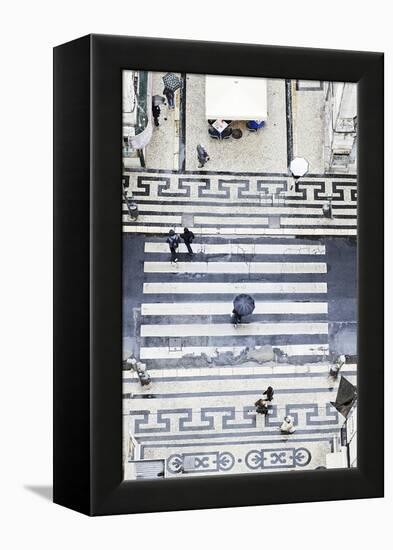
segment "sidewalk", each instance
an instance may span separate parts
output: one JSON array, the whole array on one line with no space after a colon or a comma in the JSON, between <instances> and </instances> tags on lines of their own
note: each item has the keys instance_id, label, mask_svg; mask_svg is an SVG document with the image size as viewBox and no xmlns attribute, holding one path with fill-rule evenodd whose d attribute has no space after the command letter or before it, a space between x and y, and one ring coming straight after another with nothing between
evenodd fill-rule
<instances>
[{"instance_id":1,"label":"sidewalk","mask_svg":"<svg viewBox=\"0 0 393 550\"><path fill-rule=\"evenodd\" d=\"M287 173L286 133L285 80L268 80L267 86L268 100L268 119L265 127L256 133L248 132L244 122L236 122L232 127L241 129L244 135L240 140L230 139L223 141L211 139L208 134L208 125L205 114L205 75L188 74L186 84L187 103L186 108L186 170L197 170L199 163L197 159L196 148L200 142L205 146L210 156L210 161L206 164L205 169L219 171L270 172Z\"/></svg>"},{"instance_id":2,"label":"sidewalk","mask_svg":"<svg viewBox=\"0 0 393 550\"><path fill-rule=\"evenodd\" d=\"M169 170L178 169L178 157L179 145L178 130L176 122L176 117L179 110L169 110L167 105L161 105L161 115L159 119L159 127L153 126L153 135L146 149L146 167L150 169L167 169ZM164 72L152 72L152 95L159 95L163 96L163 91L164 87L162 79ZM176 97L177 103L179 99L177 91Z\"/></svg>"},{"instance_id":3,"label":"sidewalk","mask_svg":"<svg viewBox=\"0 0 393 550\"><path fill-rule=\"evenodd\" d=\"M304 157L309 163L309 174L324 174L324 168L325 108L325 102L323 86L321 82L300 80L298 81L292 81L292 103L294 151L294 157Z\"/></svg>"}]
</instances>

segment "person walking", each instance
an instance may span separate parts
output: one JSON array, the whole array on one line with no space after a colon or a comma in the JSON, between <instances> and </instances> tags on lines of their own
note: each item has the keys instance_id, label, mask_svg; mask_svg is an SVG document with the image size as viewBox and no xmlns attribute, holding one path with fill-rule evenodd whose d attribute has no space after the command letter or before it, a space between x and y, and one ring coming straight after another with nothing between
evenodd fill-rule
<instances>
[{"instance_id":1,"label":"person walking","mask_svg":"<svg viewBox=\"0 0 393 550\"><path fill-rule=\"evenodd\" d=\"M199 168L203 168L206 163L206 162L210 160L210 158L206 150L202 144L198 144L197 147L197 156L199 163Z\"/></svg>"},{"instance_id":2,"label":"person walking","mask_svg":"<svg viewBox=\"0 0 393 550\"><path fill-rule=\"evenodd\" d=\"M163 91L163 93L165 96L167 100L169 109L172 110L175 108L175 98L174 91L171 89L167 87L165 87Z\"/></svg>"},{"instance_id":3,"label":"person walking","mask_svg":"<svg viewBox=\"0 0 393 550\"><path fill-rule=\"evenodd\" d=\"M177 250L179 246L180 241L180 237L177 235L173 229L172 228L169 232L168 238L166 240L169 246L171 254L171 260L172 262L176 262L178 261L177 254Z\"/></svg>"},{"instance_id":4,"label":"person walking","mask_svg":"<svg viewBox=\"0 0 393 550\"><path fill-rule=\"evenodd\" d=\"M195 237L192 231L191 231L186 227L185 227L183 232L180 236L183 240L187 248L188 252L190 255L194 255L194 253L191 247L191 243L192 243Z\"/></svg>"},{"instance_id":5,"label":"person walking","mask_svg":"<svg viewBox=\"0 0 393 550\"><path fill-rule=\"evenodd\" d=\"M280 427L281 432L284 433L291 434L295 432L295 428L293 423L293 419L292 417L288 415L289 416L285 416L284 420Z\"/></svg>"},{"instance_id":6,"label":"person walking","mask_svg":"<svg viewBox=\"0 0 393 550\"><path fill-rule=\"evenodd\" d=\"M342 354L338 357L333 365L331 365L330 370L330 374L333 378L337 378L340 371L343 366L345 365L346 361L346 356Z\"/></svg>"},{"instance_id":7,"label":"person walking","mask_svg":"<svg viewBox=\"0 0 393 550\"><path fill-rule=\"evenodd\" d=\"M236 310L237 309L233 309L231 319L232 319L232 323L236 326L241 323L242 317Z\"/></svg>"},{"instance_id":8,"label":"person walking","mask_svg":"<svg viewBox=\"0 0 393 550\"><path fill-rule=\"evenodd\" d=\"M271 386L267 386L269 387L262 393L266 396L266 400L270 402L271 401L273 400L274 392L273 388Z\"/></svg>"},{"instance_id":9,"label":"person walking","mask_svg":"<svg viewBox=\"0 0 393 550\"><path fill-rule=\"evenodd\" d=\"M153 117L155 126L158 127L159 125L159 119L161 111L160 106L158 105L153 104L152 109Z\"/></svg>"},{"instance_id":10,"label":"person walking","mask_svg":"<svg viewBox=\"0 0 393 550\"><path fill-rule=\"evenodd\" d=\"M255 402L256 410L257 413L262 414L266 416L268 413L268 408L267 401L262 399L260 399Z\"/></svg>"},{"instance_id":11,"label":"person walking","mask_svg":"<svg viewBox=\"0 0 393 550\"><path fill-rule=\"evenodd\" d=\"M158 106L165 105L166 105L165 99L163 96L157 95L153 95L152 100L153 106L158 105Z\"/></svg>"}]
</instances>

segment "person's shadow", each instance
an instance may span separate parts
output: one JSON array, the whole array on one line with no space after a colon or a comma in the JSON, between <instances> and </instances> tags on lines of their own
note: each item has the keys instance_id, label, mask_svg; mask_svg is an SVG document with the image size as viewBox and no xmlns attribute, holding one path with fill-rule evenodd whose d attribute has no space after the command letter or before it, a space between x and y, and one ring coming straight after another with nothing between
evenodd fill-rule
<instances>
[{"instance_id":1,"label":"person's shadow","mask_svg":"<svg viewBox=\"0 0 393 550\"><path fill-rule=\"evenodd\" d=\"M52 501L53 497L53 487L49 485L24 485L24 489L25 489L32 492L45 499L45 500L49 500Z\"/></svg>"}]
</instances>

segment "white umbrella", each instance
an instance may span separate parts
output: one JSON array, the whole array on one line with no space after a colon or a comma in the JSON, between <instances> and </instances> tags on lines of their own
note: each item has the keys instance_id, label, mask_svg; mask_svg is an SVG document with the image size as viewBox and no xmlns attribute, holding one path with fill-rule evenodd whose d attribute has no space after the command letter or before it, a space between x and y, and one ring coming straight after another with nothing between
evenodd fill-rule
<instances>
[{"instance_id":1,"label":"white umbrella","mask_svg":"<svg viewBox=\"0 0 393 550\"><path fill-rule=\"evenodd\" d=\"M296 179L301 177L305 175L308 171L309 167L308 161L306 159L299 157L295 157L291 162L289 168L292 174Z\"/></svg>"}]
</instances>

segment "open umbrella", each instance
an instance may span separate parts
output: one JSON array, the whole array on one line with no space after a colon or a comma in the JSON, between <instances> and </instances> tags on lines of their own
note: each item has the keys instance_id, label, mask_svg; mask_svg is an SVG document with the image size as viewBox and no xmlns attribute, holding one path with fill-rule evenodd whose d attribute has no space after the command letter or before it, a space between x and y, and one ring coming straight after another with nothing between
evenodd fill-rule
<instances>
[{"instance_id":1,"label":"open umbrella","mask_svg":"<svg viewBox=\"0 0 393 550\"><path fill-rule=\"evenodd\" d=\"M355 401L357 396L357 392L356 387L343 376L342 375L340 382L339 387L337 392L336 401L331 403L343 416L347 417L347 416Z\"/></svg>"},{"instance_id":2,"label":"open umbrella","mask_svg":"<svg viewBox=\"0 0 393 550\"><path fill-rule=\"evenodd\" d=\"M165 87L173 91L175 91L182 86L179 78L174 73L170 73L170 72L165 74L162 78Z\"/></svg>"},{"instance_id":3,"label":"open umbrella","mask_svg":"<svg viewBox=\"0 0 393 550\"><path fill-rule=\"evenodd\" d=\"M255 304L254 300L250 295L244 294L240 294L233 300L234 309L240 316L244 316L249 315L253 312L255 308Z\"/></svg>"},{"instance_id":4,"label":"open umbrella","mask_svg":"<svg viewBox=\"0 0 393 550\"><path fill-rule=\"evenodd\" d=\"M305 175L309 169L309 165L307 160L298 156L291 161L289 168L294 178L299 178Z\"/></svg>"}]
</instances>

